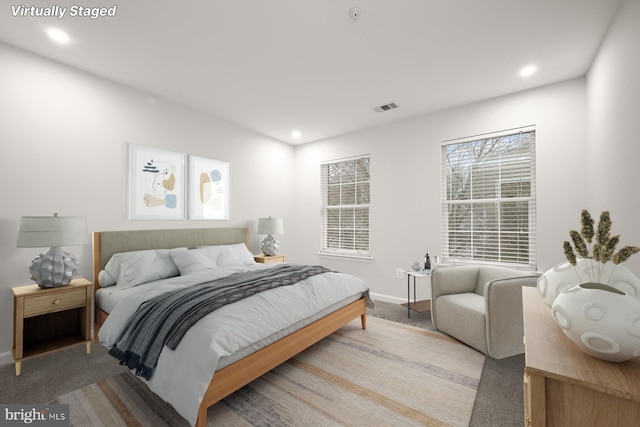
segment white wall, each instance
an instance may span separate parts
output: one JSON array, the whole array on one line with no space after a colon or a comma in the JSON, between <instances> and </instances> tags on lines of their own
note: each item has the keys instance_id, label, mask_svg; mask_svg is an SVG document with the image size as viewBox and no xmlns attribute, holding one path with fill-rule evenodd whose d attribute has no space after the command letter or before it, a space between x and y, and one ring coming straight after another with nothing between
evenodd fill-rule
<instances>
[{"instance_id":1,"label":"white wall","mask_svg":"<svg viewBox=\"0 0 640 427\"><path fill-rule=\"evenodd\" d=\"M433 256L441 253L440 164L441 141L528 125L536 125L537 197L538 221L538 269L545 270L563 261L562 241L567 238L569 228L579 220L580 210L586 202L588 189L583 183L583 167L586 162L585 105L585 79L579 78L570 81L420 117L398 123L298 147L295 154L296 196L296 217L306 220L296 230L299 238L289 244L289 249L301 262L321 262L339 270L363 276L377 296L390 301L406 299L406 279L395 278L396 267L408 268L413 261L422 257L427 247ZM371 197L371 236L374 259L370 262L327 259L318 257L319 221L309 220L318 217L319 203L319 165L321 161L356 155L371 153L372 192Z\"/></svg>"},{"instance_id":2,"label":"white wall","mask_svg":"<svg viewBox=\"0 0 640 427\"><path fill-rule=\"evenodd\" d=\"M269 215L282 217L287 221L294 216L291 195L293 191L293 147L246 130L161 100L156 103L149 102L148 95L0 43L0 137L2 164L0 175L3 190L0 207L0 363L12 360L7 356L12 346L12 287L33 283L27 270L31 262L43 249L16 249L20 217L27 215L50 215L55 211L65 216L87 216L89 231L145 228L251 226L253 252L260 252L254 230L256 218ZM231 162L231 221L128 221L127 216L127 161L126 146L128 142L151 146ZM88 246L66 248L80 258L80 273L91 280L91 254ZM287 234L280 240L286 248Z\"/></svg>"},{"instance_id":3,"label":"white wall","mask_svg":"<svg viewBox=\"0 0 640 427\"><path fill-rule=\"evenodd\" d=\"M590 158L589 167L584 169L585 183L589 190L589 205L594 216L605 210L610 210L613 222L613 233L622 235L620 245L640 246L640 227L637 221L640 209L640 175L637 171L640 158L640 134L638 126L640 118L640 54L638 48L640 37L640 1L628 0L623 3L594 63L587 76L588 98L588 127ZM640 254L636 254L624 265L640 276Z\"/></svg>"}]
</instances>

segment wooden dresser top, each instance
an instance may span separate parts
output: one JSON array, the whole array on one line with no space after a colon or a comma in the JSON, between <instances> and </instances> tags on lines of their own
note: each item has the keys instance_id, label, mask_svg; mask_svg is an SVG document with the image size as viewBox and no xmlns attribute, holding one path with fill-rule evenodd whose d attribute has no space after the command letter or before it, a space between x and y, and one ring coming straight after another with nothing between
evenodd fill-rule
<instances>
[{"instance_id":1,"label":"wooden dresser top","mask_svg":"<svg viewBox=\"0 0 640 427\"><path fill-rule=\"evenodd\" d=\"M545 305L536 288L530 287L523 287L522 291L523 297L525 348L525 361L526 369L546 377L569 383L577 384L584 387L625 398L640 401L640 357L621 363L614 363L601 360L588 355L578 348L562 331L552 317L550 308Z\"/></svg>"}]
</instances>

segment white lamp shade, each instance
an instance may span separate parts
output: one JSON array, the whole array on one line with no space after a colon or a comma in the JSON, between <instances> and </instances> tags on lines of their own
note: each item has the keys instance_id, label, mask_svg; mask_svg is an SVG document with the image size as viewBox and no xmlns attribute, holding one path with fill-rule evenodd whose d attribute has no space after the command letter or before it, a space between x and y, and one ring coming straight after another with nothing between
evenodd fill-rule
<instances>
[{"instance_id":1,"label":"white lamp shade","mask_svg":"<svg viewBox=\"0 0 640 427\"><path fill-rule=\"evenodd\" d=\"M28 216L21 218L21 221L17 245L20 248L53 247L81 245L88 243L88 235L87 222L85 217L61 217L57 216L43 217Z\"/></svg>"},{"instance_id":2,"label":"white lamp shade","mask_svg":"<svg viewBox=\"0 0 640 427\"><path fill-rule=\"evenodd\" d=\"M277 235L284 234L284 227L282 218L259 218L257 228L257 234L275 234Z\"/></svg>"}]
</instances>

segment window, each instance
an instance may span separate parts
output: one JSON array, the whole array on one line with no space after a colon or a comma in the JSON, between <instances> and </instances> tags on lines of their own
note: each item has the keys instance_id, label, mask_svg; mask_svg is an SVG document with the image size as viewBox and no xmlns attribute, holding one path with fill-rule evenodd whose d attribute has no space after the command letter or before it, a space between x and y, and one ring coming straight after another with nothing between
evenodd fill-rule
<instances>
[{"instance_id":1,"label":"window","mask_svg":"<svg viewBox=\"0 0 640 427\"><path fill-rule=\"evenodd\" d=\"M495 264L507 264L512 267L536 270L535 155L535 128L526 128L466 139L445 142L442 147L442 222L443 262L483 262Z\"/></svg>"},{"instance_id":2,"label":"window","mask_svg":"<svg viewBox=\"0 0 640 427\"><path fill-rule=\"evenodd\" d=\"M370 204L370 159L368 154L358 157L327 162L321 164L321 194L322 198L321 209L321 254L371 258L370 245L369 218Z\"/></svg>"}]
</instances>

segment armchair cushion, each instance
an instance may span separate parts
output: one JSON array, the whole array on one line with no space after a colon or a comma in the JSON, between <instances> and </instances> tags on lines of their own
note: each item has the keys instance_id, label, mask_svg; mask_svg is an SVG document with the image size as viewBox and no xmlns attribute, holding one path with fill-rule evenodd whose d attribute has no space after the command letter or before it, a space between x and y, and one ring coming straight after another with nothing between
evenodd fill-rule
<instances>
[{"instance_id":1,"label":"armchair cushion","mask_svg":"<svg viewBox=\"0 0 640 427\"><path fill-rule=\"evenodd\" d=\"M486 325L485 306L485 302L483 297L474 293L462 293L456 294L443 295L438 300L439 320L438 329L444 331L470 346L486 354L487 352L487 345L485 335ZM464 317L465 321L461 321Z\"/></svg>"}]
</instances>

